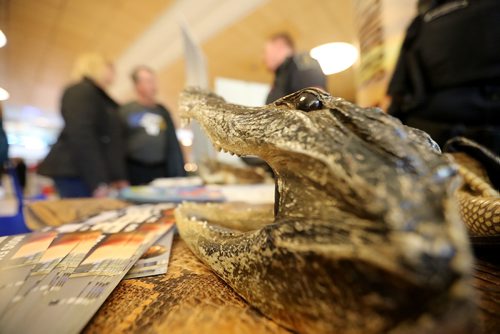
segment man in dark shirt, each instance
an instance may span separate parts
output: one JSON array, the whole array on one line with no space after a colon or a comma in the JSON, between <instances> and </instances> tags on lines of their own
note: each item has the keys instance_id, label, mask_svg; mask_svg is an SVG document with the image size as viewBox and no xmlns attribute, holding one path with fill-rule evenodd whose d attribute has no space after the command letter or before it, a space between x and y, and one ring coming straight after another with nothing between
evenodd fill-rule
<instances>
[{"instance_id":1,"label":"man in dark shirt","mask_svg":"<svg viewBox=\"0 0 500 334\"><path fill-rule=\"evenodd\" d=\"M127 129L127 164L129 180L132 185L146 184L157 178L168 177L185 176L183 156L177 139L174 125L167 109L156 101L157 86L154 72L146 66L140 66L134 70L131 77L137 94L137 101L131 102L125 105L119 110Z\"/></svg>"},{"instance_id":2,"label":"man in dark shirt","mask_svg":"<svg viewBox=\"0 0 500 334\"><path fill-rule=\"evenodd\" d=\"M287 33L279 33L271 37L265 45L264 60L267 69L275 74L273 86L266 99L266 103L271 103L277 99L292 93L298 90L309 87L316 87L326 90L326 78L322 71L318 62L306 53L296 54L292 38Z\"/></svg>"}]
</instances>

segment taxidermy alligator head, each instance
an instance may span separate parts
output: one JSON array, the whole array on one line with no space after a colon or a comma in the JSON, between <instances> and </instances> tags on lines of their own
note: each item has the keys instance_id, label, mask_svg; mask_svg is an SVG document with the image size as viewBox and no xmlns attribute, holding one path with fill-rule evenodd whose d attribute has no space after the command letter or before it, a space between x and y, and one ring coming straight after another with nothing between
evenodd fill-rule
<instances>
[{"instance_id":1,"label":"taxidermy alligator head","mask_svg":"<svg viewBox=\"0 0 500 334\"><path fill-rule=\"evenodd\" d=\"M194 253L248 302L285 327L299 332L318 333L422 333L471 332L473 294L468 281L471 269L471 256L465 230L460 219L453 194L460 182L455 169L427 134L403 125L396 119L375 108L364 109L316 89L302 90L260 108L251 108L227 103L216 95L193 89L183 91L180 104L183 117L197 119L217 148L239 155L257 155L266 161L275 172L277 188L274 220L270 209L268 217L260 210L247 212L246 217L240 210L234 214L214 205L183 204L176 212L177 224L181 235Z\"/></svg>"}]
</instances>

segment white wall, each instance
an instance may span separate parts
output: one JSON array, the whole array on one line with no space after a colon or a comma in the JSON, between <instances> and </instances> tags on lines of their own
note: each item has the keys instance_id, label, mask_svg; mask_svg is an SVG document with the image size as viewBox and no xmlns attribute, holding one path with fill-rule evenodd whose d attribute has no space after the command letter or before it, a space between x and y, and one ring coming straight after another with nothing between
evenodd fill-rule
<instances>
[{"instance_id":1,"label":"white wall","mask_svg":"<svg viewBox=\"0 0 500 334\"><path fill-rule=\"evenodd\" d=\"M258 83L226 78L217 77L215 80L215 92L224 98L227 102L237 104L248 106L264 106L270 88L269 84ZM234 164L242 164L241 159L226 153L217 152L217 158L221 161Z\"/></svg>"},{"instance_id":2,"label":"white wall","mask_svg":"<svg viewBox=\"0 0 500 334\"><path fill-rule=\"evenodd\" d=\"M227 102L237 104L248 106L263 106L264 104L270 89L270 85L262 83L244 81L240 80L217 77L215 80L215 92L224 98Z\"/></svg>"}]
</instances>

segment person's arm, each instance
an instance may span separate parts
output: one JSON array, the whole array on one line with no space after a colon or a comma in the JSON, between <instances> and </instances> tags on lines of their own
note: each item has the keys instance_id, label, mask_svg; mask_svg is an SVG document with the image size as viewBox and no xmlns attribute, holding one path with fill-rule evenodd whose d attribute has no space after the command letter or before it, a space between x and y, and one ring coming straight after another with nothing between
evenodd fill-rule
<instances>
[{"instance_id":1,"label":"person's arm","mask_svg":"<svg viewBox=\"0 0 500 334\"><path fill-rule=\"evenodd\" d=\"M2 167L4 163L8 160L8 142L6 134L3 128L2 121L0 118L0 172L2 169Z\"/></svg>"},{"instance_id":2,"label":"person's arm","mask_svg":"<svg viewBox=\"0 0 500 334\"><path fill-rule=\"evenodd\" d=\"M74 87L65 92L62 102L62 107L68 143L71 149L72 158L81 176L85 182L93 192L98 188L102 188L109 182L107 168L101 147L101 140L105 140L110 138L99 138L100 135L97 130L98 124L104 117L98 113L105 113L97 95L90 88L84 87Z\"/></svg>"},{"instance_id":3,"label":"person's arm","mask_svg":"<svg viewBox=\"0 0 500 334\"><path fill-rule=\"evenodd\" d=\"M167 139L166 152L166 159L167 177L179 177L186 176L186 172L184 168L184 160L182 152L176 135L176 131L175 126L172 120L168 111L165 107L161 106L164 111L164 117L167 124L166 141Z\"/></svg>"},{"instance_id":4,"label":"person's arm","mask_svg":"<svg viewBox=\"0 0 500 334\"><path fill-rule=\"evenodd\" d=\"M127 176L125 163L126 155L126 149L125 126L119 114L118 110L109 110L108 113L109 122L110 142L107 146L107 160L109 168L109 178L117 187L121 187L121 185L126 185Z\"/></svg>"},{"instance_id":5,"label":"person's arm","mask_svg":"<svg viewBox=\"0 0 500 334\"><path fill-rule=\"evenodd\" d=\"M388 86L387 95L391 97L391 102L387 110L389 114L400 119L404 122L409 110L421 104L425 98L425 84L421 68L413 47L419 34L420 28L422 21L421 17L417 16L412 22L408 28L391 78Z\"/></svg>"},{"instance_id":6,"label":"person's arm","mask_svg":"<svg viewBox=\"0 0 500 334\"><path fill-rule=\"evenodd\" d=\"M282 97L286 95L287 95L286 88L286 78L284 81L283 75L280 76L275 78L272 85L265 102L267 104L269 104Z\"/></svg>"},{"instance_id":7,"label":"person's arm","mask_svg":"<svg viewBox=\"0 0 500 334\"><path fill-rule=\"evenodd\" d=\"M0 105L0 177L3 165L8 159L8 142L6 133L3 127L3 108L1 102Z\"/></svg>"},{"instance_id":8,"label":"person's arm","mask_svg":"<svg viewBox=\"0 0 500 334\"><path fill-rule=\"evenodd\" d=\"M129 185L126 163L127 140L129 133L127 118L126 106L121 106L116 111L116 115L113 115L113 124L117 127L114 127L114 132L112 136L112 145L110 145L109 150L112 153L107 157L110 158L111 168L110 177L111 183L111 187L115 189L122 189L128 187Z\"/></svg>"}]
</instances>

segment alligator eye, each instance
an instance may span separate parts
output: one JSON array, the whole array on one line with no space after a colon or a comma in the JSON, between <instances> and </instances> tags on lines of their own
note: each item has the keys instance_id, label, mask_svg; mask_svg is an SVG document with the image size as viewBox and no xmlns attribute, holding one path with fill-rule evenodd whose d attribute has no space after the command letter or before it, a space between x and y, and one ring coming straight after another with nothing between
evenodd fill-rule
<instances>
[{"instance_id":1,"label":"alligator eye","mask_svg":"<svg viewBox=\"0 0 500 334\"><path fill-rule=\"evenodd\" d=\"M323 109L322 108L323 106L321 101L319 100L317 96L311 93L305 92L300 95L298 99L297 108L300 110L308 112L310 111Z\"/></svg>"}]
</instances>

